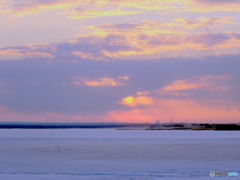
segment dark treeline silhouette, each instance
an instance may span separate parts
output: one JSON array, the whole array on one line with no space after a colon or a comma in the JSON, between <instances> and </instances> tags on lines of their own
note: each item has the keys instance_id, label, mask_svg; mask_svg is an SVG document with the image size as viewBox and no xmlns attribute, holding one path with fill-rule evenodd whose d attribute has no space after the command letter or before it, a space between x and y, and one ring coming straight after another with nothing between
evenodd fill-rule
<instances>
[{"instance_id":1,"label":"dark treeline silhouette","mask_svg":"<svg viewBox=\"0 0 240 180\"><path fill-rule=\"evenodd\" d=\"M57 129L84 128L119 128L132 127L136 128L141 127L145 127L149 126L149 124L137 123L0 123L0 128L5 129Z\"/></svg>"},{"instance_id":2,"label":"dark treeline silhouette","mask_svg":"<svg viewBox=\"0 0 240 180\"><path fill-rule=\"evenodd\" d=\"M113 122L91 123L39 123L30 123L22 122L24 123L16 122L17 123L9 122L0 122L0 129L60 129L81 128L115 128L119 130L135 130L139 129L146 130L240 130L240 124L214 124L204 123L206 124L200 123L161 123L163 124L157 123L121 123Z\"/></svg>"}]
</instances>

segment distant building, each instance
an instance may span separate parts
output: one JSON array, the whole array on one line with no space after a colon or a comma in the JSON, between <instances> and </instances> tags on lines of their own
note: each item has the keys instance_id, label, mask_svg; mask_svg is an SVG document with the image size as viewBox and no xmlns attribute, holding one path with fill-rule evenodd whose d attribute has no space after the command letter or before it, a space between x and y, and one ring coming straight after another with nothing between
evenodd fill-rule
<instances>
[{"instance_id":1,"label":"distant building","mask_svg":"<svg viewBox=\"0 0 240 180\"><path fill-rule=\"evenodd\" d=\"M170 123L173 123L174 121L173 117L170 118Z\"/></svg>"},{"instance_id":2,"label":"distant building","mask_svg":"<svg viewBox=\"0 0 240 180\"><path fill-rule=\"evenodd\" d=\"M160 121L158 120L156 120L155 124L160 124Z\"/></svg>"}]
</instances>

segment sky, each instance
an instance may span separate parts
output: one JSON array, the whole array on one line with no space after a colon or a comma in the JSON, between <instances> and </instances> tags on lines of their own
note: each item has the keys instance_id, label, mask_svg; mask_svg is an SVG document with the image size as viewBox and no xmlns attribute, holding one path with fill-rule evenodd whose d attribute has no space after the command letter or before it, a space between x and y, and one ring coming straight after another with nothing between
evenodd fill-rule
<instances>
[{"instance_id":1,"label":"sky","mask_svg":"<svg viewBox=\"0 0 240 180\"><path fill-rule=\"evenodd\" d=\"M235 123L240 122L240 25L240 0L148 0L142 1L134 0L0 0L0 1L0 122L122 122L151 123L157 120L164 123L173 122L202 123Z\"/></svg>"}]
</instances>

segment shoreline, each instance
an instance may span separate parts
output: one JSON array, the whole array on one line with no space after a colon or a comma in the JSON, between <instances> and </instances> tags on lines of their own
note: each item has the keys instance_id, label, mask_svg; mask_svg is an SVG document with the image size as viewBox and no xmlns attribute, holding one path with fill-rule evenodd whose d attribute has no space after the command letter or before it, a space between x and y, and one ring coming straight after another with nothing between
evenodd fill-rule
<instances>
[{"instance_id":1,"label":"shoreline","mask_svg":"<svg viewBox=\"0 0 240 180\"><path fill-rule=\"evenodd\" d=\"M195 130L202 130L206 131L204 130L223 131L221 130L228 131L239 131L240 129L240 123L235 123L237 124L232 123L226 124L216 124L212 123L212 124L208 123L202 124L204 123L161 123L163 124L157 123L118 123L114 122L108 123L25 123L27 122L19 123L21 122L13 123L1 122L0 125L0 129L97 129L106 128L104 129L114 128L117 130Z\"/></svg>"}]
</instances>

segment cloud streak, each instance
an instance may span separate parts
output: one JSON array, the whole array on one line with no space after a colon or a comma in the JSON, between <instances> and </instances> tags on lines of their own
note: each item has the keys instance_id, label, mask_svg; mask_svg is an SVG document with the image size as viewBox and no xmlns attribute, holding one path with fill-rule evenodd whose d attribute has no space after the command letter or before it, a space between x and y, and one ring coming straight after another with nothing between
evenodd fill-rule
<instances>
[{"instance_id":1,"label":"cloud streak","mask_svg":"<svg viewBox=\"0 0 240 180\"><path fill-rule=\"evenodd\" d=\"M14 56L18 58L27 57L58 57L60 58L66 56L73 58L102 60L112 58L147 58L141 55L147 55L150 57L170 57L176 55L185 56L194 55L188 52L189 49L194 50L195 56L197 51L204 51L211 50L211 53L220 51L224 52L229 50L233 51L238 49L240 44L238 34L232 32L220 33L203 33L195 35L176 35L173 33L167 34L161 33L161 29L159 32L148 33L152 31L148 27L148 23L145 28L141 33L142 25L141 24L131 24L105 25L100 27L101 30L97 29L94 33L87 36L78 37L75 41L55 44L43 45L37 45L19 46L0 48L0 55L8 55L12 58ZM109 28L109 27L113 27L113 31ZM172 53L167 56L170 51ZM156 25L152 22L150 23L152 24Z\"/></svg>"},{"instance_id":2,"label":"cloud streak","mask_svg":"<svg viewBox=\"0 0 240 180\"><path fill-rule=\"evenodd\" d=\"M52 11L57 9L61 9L63 15L67 15L68 18L92 18L104 16L111 16L132 15L142 13L149 11L168 11L172 12L177 11L179 12L184 11L200 12L213 11L239 11L240 2L236 0L227 1L203 0L165 0L150 0L141 2L134 0L130 2L128 1L122 1L104 0L100 1L94 0L87 1L75 0L50 0L46 1L36 0L29 1L25 0L20 2L14 1L11 6L12 12L15 16L20 16L28 14L39 13L43 13L47 11ZM134 10L126 10L130 8L134 8Z\"/></svg>"},{"instance_id":3,"label":"cloud streak","mask_svg":"<svg viewBox=\"0 0 240 180\"><path fill-rule=\"evenodd\" d=\"M124 83L120 81L120 79L125 80L126 80L130 77L126 76L119 76L119 79L110 78L104 77L99 78L96 80L90 80L86 78L77 77L73 79L79 80L81 82L73 82L73 84L79 85L83 85L96 87L111 86L116 86L125 85Z\"/></svg>"}]
</instances>

